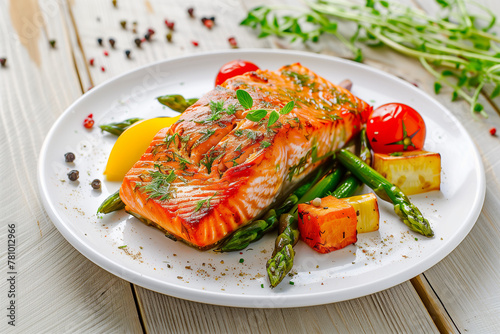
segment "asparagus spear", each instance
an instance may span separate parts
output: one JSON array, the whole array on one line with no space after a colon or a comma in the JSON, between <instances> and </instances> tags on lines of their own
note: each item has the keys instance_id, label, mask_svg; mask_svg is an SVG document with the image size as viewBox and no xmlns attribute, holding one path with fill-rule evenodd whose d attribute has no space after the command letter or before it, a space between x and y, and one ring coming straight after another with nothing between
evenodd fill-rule
<instances>
[{"instance_id":1,"label":"asparagus spear","mask_svg":"<svg viewBox=\"0 0 500 334\"><path fill-rule=\"evenodd\" d=\"M314 177L295 190L296 191L286 199L281 206L274 210L270 210L263 219L255 221L239 229L231 236L223 242L217 250L223 252L236 251L244 249L252 242L259 240L266 233L274 229L277 225L278 219L282 213L287 212L299 202L299 197L302 197L309 188L316 183L318 179L322 177L328 168L326 165L322 165L317 171Z\"/></svg>"},{"instance_id":2,"label":"asparagus spear","mask_svg":"<svg viewBox=\"0 0 500 334\"><path fill-rule=\"evenodd\" d=\"M272 258L268 260L266 266L271 286L276 287L285 277L291 269L293 265L293 260L295 253L292 247L297 243L299 236L297 215L298 209L298 204L297 204L286 214L280 215L279 234L276 240ZM323 197L334 188L338 184L344 173L344 169L340 167L322 179L306 192L297 203L303 203L318 197Z\"/></svg>"},{"instance_id":3,"label":"asparagus spear","mask_svg":"<svg viewBox=\"0 0 500 334\"><path fill-rule=\"evenodd\" d=\"M97 213L107 214L112 212L115 211L120 210L125 208L125 204L121 199L119 195L119 190L113 194L108 197L100 206L97 211Z\"/></svg>"},{"instance_id":4,"label":"asparagus spear","mask_svg":"<svg viewBox=\"0 0 500 334\"><path fill-rule=\"evenodd\" d=\"M139 118L130 118L120 122L115 122L107 124L101 125L99 126L102 130L110 133L114 135L119 136L128 128L133 124L143 119Z\"/></svg>"},{"instance_id":5,"label":"asparagus spear","mask_svg":"<svg viewBox=\"0 0 500 334\"><path fill-rule=\"evenodd\" d=\"M182 96L182 95L177 94L173 94L171 95L166 95L157 97L157 100L162 104L174 110L175 111L182 113L183 112L189 107L198 101L198 98L191 98L187 99Z\"/></svg>"},{"instance_id":6,"label":"asparagus spear","mask_svg":"<svg viewBox=\"0 0 500 334\"><path fill-rule=\"evenodd\" d=\"M337 198L344 198L352 196L355 192L362 184L357 178L348 171L345 180L330 194ZM368 165L370 165L372 156L371 153L368 140L366 134L366 130L362 129L360 136L360 152L359 157Z\"/></svg>"},{"instance_id":7,"label":"asparagus spear","mask_svg":"<svg viewBox=\"0 0 500 334\"><path fill-rule=\"evenodd\" d=\"M340 162L348 169L360 180L374 190L377 195L384 200L394 204L394 209L396 213L410 229L427 237L432 237L434 233L427 220L423 216L417 207L411 203L407 196L396 186L391 183L349 151L342 149L336 154Z\"/></svg>"}]
</instances>

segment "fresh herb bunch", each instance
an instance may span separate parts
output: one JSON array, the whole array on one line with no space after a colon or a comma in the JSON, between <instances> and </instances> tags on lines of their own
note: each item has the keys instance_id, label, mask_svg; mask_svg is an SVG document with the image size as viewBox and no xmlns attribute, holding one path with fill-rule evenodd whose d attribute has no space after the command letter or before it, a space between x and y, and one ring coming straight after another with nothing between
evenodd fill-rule
<instances>
[{"instance_id":1,"label":"fresh herb bunch","mask_svg":"<svg viewBox=\"0 0 500 334\"><path fill-rule=\"evenodd\" d=\"M487 7L465 0L435 0L442 7L443 17L433 17L416 8L389 1L379 0L366 0L364 4L357 4L347 0L304 0L308 7L297 7L283 6L277 7L265 6L252 9L240 24L260 30L259 38L273 35L297 40L317 42L322 34L334 35L353 52L355 61L362 61L363 57L359 44L362 43L371 46L385 45L402 54L417 58L422 64L436 79L434 88L437 95L444 84L453 89L452 101L460 97L470 103L472 112L487 116L478 100L480 92L486 84L491 84L495 87L489 97L494 98L500 95L500 37L489 31L496 25L496 16ZM353 35L349 37L342 35L337 28L342 19L354 22L358 25ZM475 15L469 6L475 6L482 14ZM289 11L295 14L288 15Z\"/></svg>"}]
</instances>

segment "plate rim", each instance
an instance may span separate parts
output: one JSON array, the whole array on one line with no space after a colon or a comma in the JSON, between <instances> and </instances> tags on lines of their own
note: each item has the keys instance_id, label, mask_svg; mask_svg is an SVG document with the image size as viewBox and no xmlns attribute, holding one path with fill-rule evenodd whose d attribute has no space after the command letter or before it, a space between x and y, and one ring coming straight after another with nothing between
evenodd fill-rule
<instances>
[{"instance_id":1,"label":"plate rim","mask_svg":"<svg viewBox=\"0 0 500 334\"><path fill-rule=\"evenodd\" d=\"M348 300L376 293L400 284L429 269L450 254L463 240L467 236L479 217L484 202L486 190L486 181L484 168L480 154L474 142L466 129L451 112L433 97L400 78L381 70L368 65L332 56L303 51L289 50L257 49L247 49L210 51L164 59L147 64L120 74L105 81L81 96L70 105L56 120L46 135L38 159L37 177L39 192L44 209L57 229L69 243L88 259L108 272L129 282L163 294L192 301L223 306L258 308L283 308L313 306ZM108 258L85 244L81 238L68 228L54 206L48 199L48 183L43 177L46 172L44 164L47 153L49 149L48 144L54 136L59 125L82 100L91 98L97 90L108 86L124 77L135 74L151 67L180 60L227 54L241 55L253 53L262 54L279 54L331 61L357 67L361 70L375 73L410 88L415 93L430 100L440 108L466 136L466 140L470 142L475 159L474 166L477 173L477 190L471 210L465 218L461 229L451 237L439 252L434 253L423 261L406 269L402 269L388 277L384 277L366 284L347 288L340 291L327 291L312 293L305 298L301 295L294 295L288 296L284 294L268 295L264 296L231 294L196 289L163 281L128 268Z\"/></svg>"}]
</instances>

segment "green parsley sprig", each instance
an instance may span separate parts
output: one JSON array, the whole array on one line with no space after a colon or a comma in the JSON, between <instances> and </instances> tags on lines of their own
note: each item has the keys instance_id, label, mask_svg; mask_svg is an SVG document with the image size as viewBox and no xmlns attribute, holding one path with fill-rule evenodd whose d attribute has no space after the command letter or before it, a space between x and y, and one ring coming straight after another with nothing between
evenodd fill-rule
<instances>
[{"instance_id":1,"label":"green parsley sprig","mask_svg":"<svg viewBox=\"0 0 500 334\"><path fill-rule=\"evenodd\" d=\"M391 1L379 0L367 0L362 4L346 0L304 0L308 7L296 7L284 6L278 7L264 6L251 9L241 24L260 30L259 38L272 35L307 42L317 42L322 34L334 35L353 52L355 61L362 61L363 56L360 43L370 46L384 45L402 54L419 59L426 70L436 78L435 93L439 93L444 84L453 89L452 101L460 97L470 103L472 114L479 113L487 117L483 107L478 101L481 91L485 85L493 85L492 98L500 96L500 37L490 32L496 24L496 16L491 10L479 4L465 0L435 0L442 9L441 17L432 16L419 9ZM354 22L357 27L352 36L346 37L337 30L338 24L346 21ZM473 14L472 6L480 10L481 14Z\"/></svg>"}]
</instances>

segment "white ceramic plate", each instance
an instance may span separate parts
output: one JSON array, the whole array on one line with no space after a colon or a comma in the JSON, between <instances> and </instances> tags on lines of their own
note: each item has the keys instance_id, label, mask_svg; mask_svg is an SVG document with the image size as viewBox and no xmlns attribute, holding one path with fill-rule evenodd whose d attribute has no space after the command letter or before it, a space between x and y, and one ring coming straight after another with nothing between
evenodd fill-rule
<instances>
[{"instance_id":1,"label":"white ceramic plate","mask_svg":"<svg viewBox=\"0 0 500 334\"><path fill-rule=\"evenodd\" d=\"M141 68L104 83L84 95L68 108L51 129L42 147L39 164L39 183L41 196L47 212L58 229L73 246L89 259L110 272L130 282L158 292L198 302L241 307L293 307L323 304L364 296L397 285L425 271L449 254L463 239L474 225L483 204L485 192L485 176L480 157L469 135L448 110L417 88L393 76L358 63L309 53L261 50L208 53L163 61ZM429 220L435 232L435 238L428 239L409 231L393 212L390 205L380 200L381 219L379 232L359 234L357 244L326 255L318 254L301 242L296 246L297 254L292 277L288 277L275 289L269 288L264 265L274 246L274 235L268 235L242 252L218 254L212 251L200 252L180 242L173 242L160 232L123 213L114 213L101 218L95 216L96 209L105 198L119 188L119 183L103 182L102 191L93 190L89 183L96 178L103 180L103 170L114 141L114 137L103 133L97 128L87 132L81 122L92 112L97 125L136 116L145 118L176 113L160 105L154 98L160 95L178 93L191 97L199 97L213 88L214 79L221 65L237 58L250 60L262 68L277 69L283 65L298 62L335 83L349 77L354 82L353 93L375 106L390 102L401 102L411 105L422 114L428 127L425 149L441 153L442 159L442 191L419 195L411 198ZM79 182L69 182L66 175L72 168L80 171ZM74 164L64 163L64 153L70 151L77 155Z\"/></svg>"}]
</instances>

